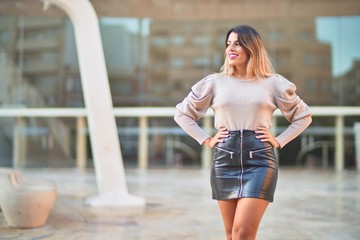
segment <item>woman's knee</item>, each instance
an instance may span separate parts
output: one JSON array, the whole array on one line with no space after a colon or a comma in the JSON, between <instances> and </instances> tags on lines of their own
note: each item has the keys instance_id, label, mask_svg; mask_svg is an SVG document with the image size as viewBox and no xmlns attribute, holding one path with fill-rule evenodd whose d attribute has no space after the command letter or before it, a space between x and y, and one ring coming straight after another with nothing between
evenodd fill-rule
<instances>
[{"instance_id":1,"label":"woman's knee","mask_svg":"<svg viewBox=\"0 0 360 240\"><path fill-rule=\"evenodd\" d=\"M232 228L226 228L225 231L226 235L226 239L228 240L232 240Z\"/></svg>"},{"instance_id":2,"label":"woman's knee","mask_svg":"<svg viewBox=\"0 0 360 240\"><path fill-rule=\"evenodd\" d=\"M235 240L255 240L256 234L256 229L250 226L234 226L232 230L232 239Z\"/></svg>"}]
</instances>

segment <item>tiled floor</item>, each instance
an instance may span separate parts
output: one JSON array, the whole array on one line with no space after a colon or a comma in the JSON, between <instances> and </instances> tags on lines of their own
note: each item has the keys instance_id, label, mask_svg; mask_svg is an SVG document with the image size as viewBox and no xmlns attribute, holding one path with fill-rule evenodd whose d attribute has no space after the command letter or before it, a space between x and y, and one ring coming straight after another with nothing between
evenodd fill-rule
<instances>
[{"instance_id":1,"label":"tiled floor","mask_svg":"<svg viewBox=\"0 0 360 240\"><path fill-rule=\"evenodd\" d=\"M141 171L132 169L126 171L129 190L131 194L142 196L146 198L147 203L145 209L127 208L91 208L84 203L85 199L96 194L96 183L93 171L80 171L72 169L37 169L25 169L22 174L33 178L53 180L56 184L58 192L58 198L54 209L45 227L34 229L16 229L8 227L0 211L0 239L57 239L65 240L69 239L134 240L220 240L225 239L220 215L215 201L211 200L208 171L183 169ZM360 172L352 171L346 171L339 173L332 171L281 169L275 200L270 206L265 214L258 233L258 240L274 240L301 239L351 240L360 239Z\"/></svg>"}]
</instances>

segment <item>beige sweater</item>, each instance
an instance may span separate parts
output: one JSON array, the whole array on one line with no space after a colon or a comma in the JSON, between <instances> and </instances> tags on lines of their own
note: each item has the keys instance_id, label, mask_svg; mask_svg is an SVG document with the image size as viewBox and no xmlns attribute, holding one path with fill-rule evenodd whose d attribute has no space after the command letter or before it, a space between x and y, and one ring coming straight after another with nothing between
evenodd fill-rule
<instances>
[{"instance_id":1,"label":"beige sweater","mask_svg":"<svg viewBox=\"0 0 360 240\"><path fill-rule=\"evenodd\" d=\"M303 130L309 126L312 120L309 108L295 93L296 86L282 76L277 74L265 79L251 80L243 80L227 76L219 73L215 73L207 76L192 86L191 91L183 101L176 106L177 110L174 119L183 130L201 144L210 136L204 130L200 128L197 122L206 112L210 106L214 112L214 125L217 130L221 125L230 130L239 130L243 129L252 130L256 130L260 126L270 129L272 125L272 116L274 111L279 108L286 119L291 123L286 130L275 138L282 147L299 135Z\"/></svg>"}]
</instances>

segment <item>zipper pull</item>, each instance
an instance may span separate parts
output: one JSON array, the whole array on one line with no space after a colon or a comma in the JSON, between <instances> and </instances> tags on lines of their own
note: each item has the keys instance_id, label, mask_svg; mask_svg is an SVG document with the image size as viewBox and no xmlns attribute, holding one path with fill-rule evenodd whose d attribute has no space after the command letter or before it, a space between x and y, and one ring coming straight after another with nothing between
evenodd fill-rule
<instances>
[{"instance_id":1,"label":"zipper pull","mask_svg":"<svg viewBox=\"0 0 360 240\"><path fill-rule=\"evenodd\" d=\"M233 152L230 152L230 158L233 158Z\"/></svg>"},{"instance_id":2,"label":"zipper pull","mask_svg":"<svg viewBox=\"0 0 360 240\"><path fill-rule=\"evenodd\" d=\"M249 153L249 157L252 158L253 158L253 151L250 151Z\"/></svg>"}]
</instances>

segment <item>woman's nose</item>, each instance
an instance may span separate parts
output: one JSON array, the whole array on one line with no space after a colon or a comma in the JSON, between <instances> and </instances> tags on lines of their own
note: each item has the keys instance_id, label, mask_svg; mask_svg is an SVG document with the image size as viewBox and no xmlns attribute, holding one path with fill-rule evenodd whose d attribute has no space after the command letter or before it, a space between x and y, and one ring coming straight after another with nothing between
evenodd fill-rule
<instances>
[{"instance_id":1,"label":"woman's nose","mask_svg":"<svg viewBox=\"0 0 360 240\"><path fill-rule=\"evenodd\" d=\"M231 50L235 49L235 45L236 46L233 42L232 44L228 44L228 49L232 49Z\"/></svg>"}]
</instances>

